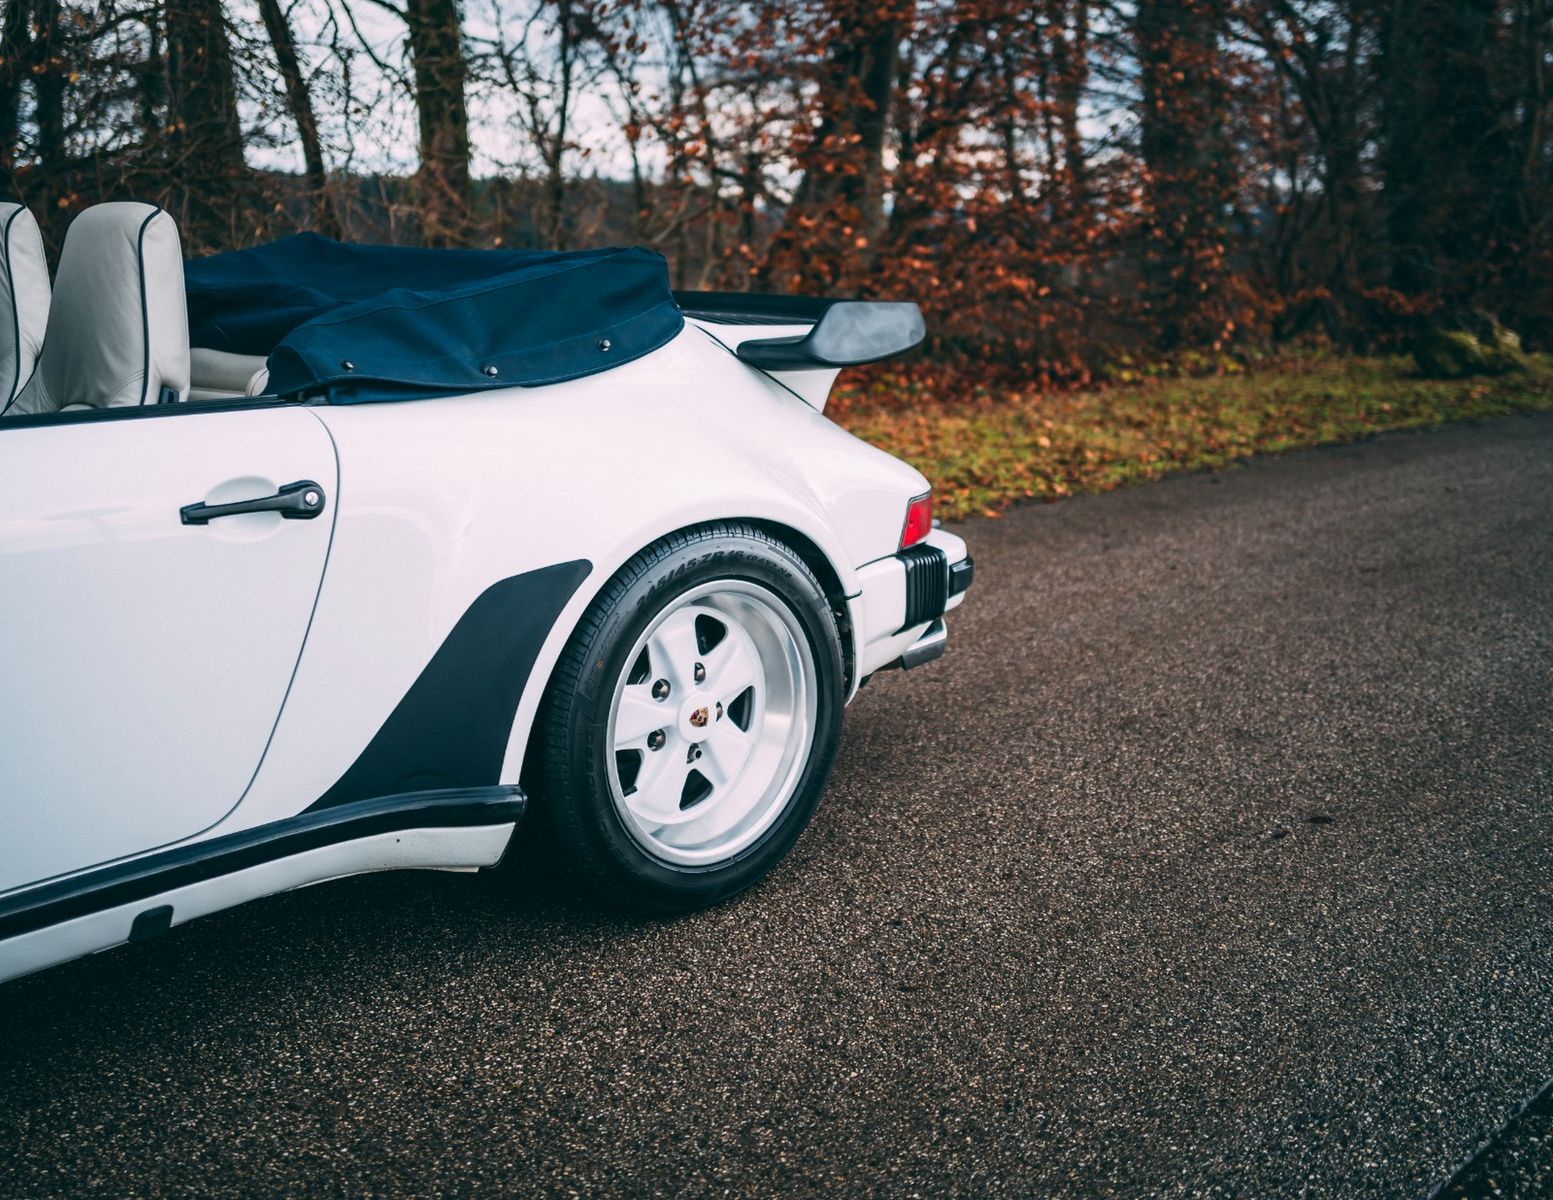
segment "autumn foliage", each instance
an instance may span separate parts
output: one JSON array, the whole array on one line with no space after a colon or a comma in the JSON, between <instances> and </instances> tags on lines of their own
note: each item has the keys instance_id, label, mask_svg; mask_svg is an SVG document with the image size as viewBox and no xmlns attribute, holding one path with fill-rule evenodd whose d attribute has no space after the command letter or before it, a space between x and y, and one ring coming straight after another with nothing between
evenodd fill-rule
<instances>
[{"instance_id":1,"label":"autumn foliage","mask_svg":"<svg viewBox=\"0 0 1553 1200\"><path fill-rule=\"evenodd\" d=\"M1541 0L526 0L160 0L7 0L0 32L0 167L56 243L69 216L93 201L133 195L169 206L196 251L243 245L306 226L361 239L483 246L645 243L666 254L677 286L916 298L928 313L933 340L916 376L1072 385L1124 374L1135 360L1213 371L1251 348L1302 340L1361 350L1399 346L1428 326L1497 317L1536 347L1553 339L1553 151L1547 83L1553 21Z\"/></svg>"}]
</instances>

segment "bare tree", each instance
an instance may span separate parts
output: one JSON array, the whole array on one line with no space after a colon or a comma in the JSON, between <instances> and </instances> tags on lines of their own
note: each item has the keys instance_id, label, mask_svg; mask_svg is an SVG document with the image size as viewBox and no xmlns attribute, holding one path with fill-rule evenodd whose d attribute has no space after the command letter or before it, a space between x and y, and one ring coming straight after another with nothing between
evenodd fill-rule
<instances>
[{"instance_id":1,"label":"bare tree","mask_svg":"<svg viewBox=\"0 0 1553 1200\"><path fill-rule=\"evenodd\" d=\"M7 0L3 19L0 23L0 171L10 172L14 167L20 130L19 115L23 82L27 78L31 47L30 27L32 6L30 0Z\"/></svg>"},{"instance_id":2,"label":"bare tree","mask_svg":"<svg viewBox=\"0 0 1553 1200\"><path fill-rule=\"evenodd\" d=\"M405 0L403 8L388 0L370 1L404 23L410 70L408 79L377 54L357 23L351 0L339 0L338 8L373 67L413 102L417 120L419 164L415 179L415 207L423 243L433 246L458 246L468 241L471 218L470 147L468 103L469 64L459 0Z\"/></svg>"},{"instance_id":3,"label":"bare tree","mask_svg":"<svg viewBox=\"0 0 1553 1200\"><path fill-rule=\"evenodd\" d=\"M424 240L430 245L457 245L467 240L470 215L470 148L467 100L468 65L463 39L461 16L457 0L407 0L403 15L408 31L420 135L420 169L417 177Z\"/></svg>"},{"instance_id":4,"label":"bare tree","mask_svg":"<svg viewBox=\"0 0 1553 1200\"><path fill-rule=\"evenodd\" d=\"M1143 258L1150 314L1165 349L1220 340L1226 327L1225 291L1228 218L1237 176L1226 126L1228 94L1222 50L1227 34L1228 7L1224 0L1182 0L1177 5L1139 4L1133 21L1133 35L1140 66L1139 139L1146 184L1143 211Z\"/></svg>"},{"instance_id":5,"label":"bare tree","mask_svg":"<svg viewBox=\"0 0 1553 1200\"><path fill-rule=\"evenodd\" d=\"M882 230L884 221L884 151L900 69L900 44L915 5L909 0L874 6L836 4L836 27L830 39L829 69L820 123L805 155L803 179L794 201L800 206L823 206L838 200L856 209L864 235L873 241Z\"/></svg>"},{"instance_id":6,"label":"bare tree","mask_svg":"<svg viewBox=\"0 0 1553 1200\"><path fill-rule=\"evenodd\" d=\"M170 188L186 240L196 245L233 243L243 223L239 215L250 184L244 153L231 51L221 0L165 0L169 116L166 127Z\"/></svg>"},{"instance_id":7,"label":"bare tree","mask_svg":"<svg viewBox=\"0 0 1553 1200\"><path fill-rule=\"evenodd\" d=\"M543 190L543 215L538 224L542 241L553 248L567 245L573 233L569 203L569 167L578 150L574 127L577 99L612 74L624 89L629 75L622 60L625 51L621 32L608 23L607 7L592 0L535 0L524 19L515 17L499 3L495 7L496 36L489 41L484 59L490 80L517 102L517 118L538 161Z\"/></svg>"},{"instance_id":8,"label":"bare tree","mask_svg":"<svg viewBox=\"0 0 1553 1200\"><path fill-rule=\"evenodd\" d=\"M304 159L305 177L311 197L315 223L320 232L332 237L340 237L340 224L329 191L320 135L308 81L303 74L289 17L278 0L258 0L261 16L273 49L284 87L289 112L296 127Z\"/></svg>"}]
</instances>

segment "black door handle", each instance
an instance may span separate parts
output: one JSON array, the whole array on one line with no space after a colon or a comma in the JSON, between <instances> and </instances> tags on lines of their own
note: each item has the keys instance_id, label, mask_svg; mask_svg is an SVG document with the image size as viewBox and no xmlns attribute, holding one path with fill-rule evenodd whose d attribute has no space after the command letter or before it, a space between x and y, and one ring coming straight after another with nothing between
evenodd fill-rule
<instances>
[{"instance_id":1,"label":"black door handle","mask_svg":"<svg viewBox=\"0 0 1553 1200\"><path fill-rule=\"evenodd\" d=\"M323 489L314 481L304 480L283 486L273 495L255 499L222 504L195 503L180 509L181 522L186 525L204 525L215 519L247 513L278 512L283 518L303 520L315 518L324 509L326 497Z\"/></svg>"}]
</instances>

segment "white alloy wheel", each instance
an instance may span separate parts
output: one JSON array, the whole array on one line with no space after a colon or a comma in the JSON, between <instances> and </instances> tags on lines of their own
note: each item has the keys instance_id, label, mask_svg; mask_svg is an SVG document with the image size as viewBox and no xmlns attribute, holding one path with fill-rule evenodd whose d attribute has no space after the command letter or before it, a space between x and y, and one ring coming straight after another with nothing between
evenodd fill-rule
<instances>
[{"instance_id":1,"label":"white alloy wheel","mask_svg":"<svg viewBox=\"0 0 1553 1200\"><path fill-rule=\"evenodd\" d=\"M609 780L614 807L634 840L651 856L677 866L700 866L727 861L755 842L780 816L795 794L815 735L818 706L814 656L796 616L776 594L753 581L728 579L702 584L676 598L640 635L616 684L607 717Z\"/></svg>"}]
</instances>

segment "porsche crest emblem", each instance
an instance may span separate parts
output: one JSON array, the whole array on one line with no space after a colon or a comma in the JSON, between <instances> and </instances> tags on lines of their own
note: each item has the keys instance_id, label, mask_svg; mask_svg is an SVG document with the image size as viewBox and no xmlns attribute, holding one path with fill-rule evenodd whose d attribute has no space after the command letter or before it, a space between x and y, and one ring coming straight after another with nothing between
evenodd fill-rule
<instances>
[{"instance_id":1,"label":"porsche crest emblem","mask_svg":"<svg viewBox=\"0 0 1553 1200\"><path fill-rule=\"evenodd\" d=\"M700 707L691 713L689 720L690 724L697 728L701 728L707 725L709 718L709 712L707 707Z\"/></svg>"}]
</instances>

